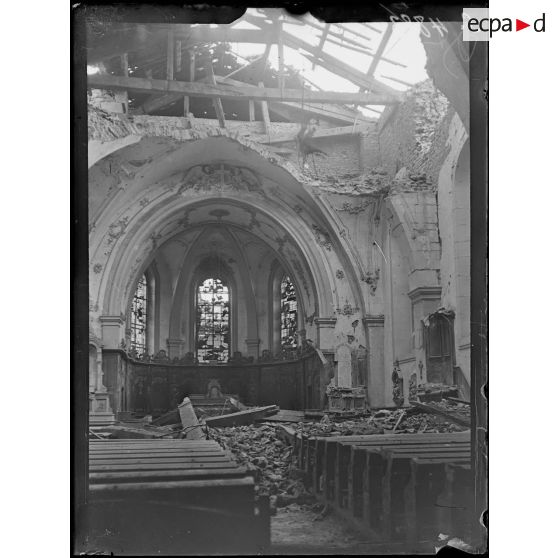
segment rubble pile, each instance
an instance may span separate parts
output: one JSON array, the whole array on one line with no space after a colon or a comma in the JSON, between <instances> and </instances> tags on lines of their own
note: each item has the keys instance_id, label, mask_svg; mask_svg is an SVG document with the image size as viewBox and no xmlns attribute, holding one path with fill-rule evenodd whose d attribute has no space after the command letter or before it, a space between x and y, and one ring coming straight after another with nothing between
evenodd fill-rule
<instances>
[{"instance_id":1,"label":"rubble pile","mask_svg":"<svg viewBox=\"0 0 558 558\"><path fill-rule=\"evenodd\" d=\"M471 410L470 405L466 403L462 403L446 399L442 399L441 401L433 401L429 402L429 405L457 417L470 423L471 417Z\"/></svg>"},{"instance_id":2,"label":"rubble pile","mask_svg":"<svg viewBox=\"0 0 558 558\"><path fill-rule=\"evenodd\" d=\"M366 173L360 174L346 174L338 176L332 175L328 175L321 178L320 190L326 192L356 196L361 195L375 195L382 196L388 193L391 185L391 178L386 170L382 168L376 168Z\"/></svg>"},{"instance_id":3,"label":"rubble pile","mask_svg":"<svg viewBox=\"0 0 558 558\"><path fill-rule=\"evenodd\" d=\"M384 434L395 431L399 433L435 433L464 431L466 428L439 416L423 412L418 409L409 408L391 410L385 409L374 412L370 416L352 420L335 421L326 415L319 423L300 423L294 427L298 432L308 436L338 436Z\"/></svg>"},{"instance_id":4,"label":"rubble pile","mask_svg":"<svg viewBox=\"0 0 558 558\"><path fill-rule=\"evenodd\" d=\"M294 503L311 505L315 503L314 497L307 491L302 480L303 474L295 465L291 458L292 448L277 437L274 427L265 424L232 427L210 428L209 435L216 440L226 449L231 451L239 463L246 466L254 475L257 495L269 495L271 507L283 507Z\"/></svg>"}]
</instances>

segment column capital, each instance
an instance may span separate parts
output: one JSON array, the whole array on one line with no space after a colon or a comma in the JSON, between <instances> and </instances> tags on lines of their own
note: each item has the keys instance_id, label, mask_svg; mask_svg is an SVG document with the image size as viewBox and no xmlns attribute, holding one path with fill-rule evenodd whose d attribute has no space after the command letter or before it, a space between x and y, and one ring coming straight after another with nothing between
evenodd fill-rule
<instances>
[{"instance_id":1,"label":"column capital","mask_svg":"<svg viewBox=\"0 0 558 558\"><path fill-rule=\"evenodd\" d=\"M414 303L424 301L426 300L431 301L440 300L441 296L442 287L439 285L434 285L430 286L421 286L417 287L409 292L408 295L413 302Z\"/></svg>"},{"instance_id":2,"label":"column capital","mask_svg":"<svg viewBox=\"0 0 558 558\"><path fill-rule=\"evenodd\" d=\"M365 315L363 319L363 324L368 327L384 327L385 317L383 314L379 314L375 315Z\"/></svg>"},{"instance_id":3,"label":"column capital","mask_svg":"<svg viewBox=\"0 0 558 558\"><path fill-rule=\"evenodd\" d=\"M99 319L103 325L116 326L120 326L124 324L125 322L125 316L121 314L119 315L104 315L99 317Z\"/></svg>"},{"instance_id":4,"label":"column capital","mask_svg":"<svg viewBox=\"0 0 558 558\"><path fill-rule=\"evenodd\" d=\"M315 323L319 326L325 326L334 327L337 322L337 318L335 317L318 317L314 318L314 323Z\"/></svg>"}]
</instances>

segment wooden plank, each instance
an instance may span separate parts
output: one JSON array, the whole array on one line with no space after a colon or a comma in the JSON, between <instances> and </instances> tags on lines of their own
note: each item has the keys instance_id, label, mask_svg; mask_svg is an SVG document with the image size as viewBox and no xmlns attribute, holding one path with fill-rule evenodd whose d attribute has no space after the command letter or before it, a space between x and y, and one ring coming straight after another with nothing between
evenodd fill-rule
<instances>
[{"instance_id":1,"label":"wooden plank","mask_svg":"<svg viewBox=\"0 0 558 558\"><path fill-rule=\"evenodd\" d=\"M464 440L470 440L471 434L468 430L467 432L441 433L425 433L421 434L417 433L385 434L357 435L344 436L316 437L324 440L349 441L372 441L376 440L380 441L387 440L399 441L403 442L411 439L418 443L427 442L431 440Z\"/></svg>"},{"instance_id":2,"label":"wooden plank","mask_svg":"<svg viewBox=\"0 0 558 558\"><path fill-rule=\"evenodd\" d=\"M186 449L196 447L220 447L217 441L211 440L193 440L178 438L172 438L164 439L160 438L158 439L114 439L93 441L89 444L90 449L103 449L119 447L126 447L135 448L139 447L152 448L168 447L177 448L182 448Z\"/></svg>"},{"instance_id":3,"label":"wooden plank","mask_svg":"<svg viewBox=\"0 0 558 558\"><path fill-rule=\"evenodd\" d=\"M100 467L104 467L118 469L123 468L131 470L135 467L139 470L143 468L163 468L167 467L188 469L190 466L208 464L230 464L235 465L231 457L221 456L216 457L208 457L195 459L173 460L160 460L160 459L140 461L134 460L101 460L90 463L90 471L94 472Z\"/></svg>"},{"instance_id":4,"label":"wooden plank","mask_svg":"<svg viewBox=\"0 0 558 558\"><path fill-rule=\"evenodd\" d=\"M185 480L199 478L241 477L247 474L245 468L235 467L230 467L221 469L177 471L142 471L122 472L90 473L89 478L90 482L94 483L103 482L112 482L123 481L127 479L131 481L152 480L162 479L163 480Z\"/></svg>"},{"instance_id":5,"label":"wooden plank","mask_svg":"<svg viewBox=\"0 0 558 558\"><path fill-rule=\"evenodd\" d=\"M249 121L251 122L255 121L255 105L253 100L249 100Z\"/></svg>"},{"instance_id":6,"label":"wooden plank","mask_svg":"<svg viewBox=\"0 0 558 558\"><path fill-rule=\"evenodd\" d=\"M374 55L374 57L366 74L368 78L373 78L376 70L379 63L382 59L381 56L386 47L389 40L393 32L393 23L388 23L387 27L383 35L379 45Z\"/></svg>"},{"instance_id":7,"label":"wooden plank","mask_svg":"<svg viewBox=\"0 0 558 558\"><path fill-rule=\"evenodd\" d=\"M185 467L189 463L222 462L231 462L231 456L221 455L210 455L208 456L172 458L138 459L137 458L120 460L121 459L100 459L91 461L90 465L96 466L107 465L133 465L165 464L186 464Z\"/></svg>"},{"instance_id":8,"label":"wooden plank","mask_svg":"<svg viewBox=\"0 0 558 558\"><path fill-rule=\"evenodd\" d=\"M175 46L174 41L174 31L170 28L167 35L167 45L166 68L166 80L173 80L174 76L174 50Z\"/></svg>"},{"instance_id":9,"label":"wooden plank","mask_svg":"<svg viewBox=\"0 0 558 558\"><path fill-rule=\"evenodd\" d=\"M363 39L368 41L371 39L370 38L363 34L350 28L345 26L345 25L339 23L335 23L335 25L344 31L350 33Z\"/></svg>"},{"instance_id":10,"label":"wooden plank","mask_svg":"<svg viewBox=\"0 0 558 558\"><path fill-rule=\"evenodd\" d=\"M222 104L222 101L220 97L216 97L218 98L213 98L213 103L219 123L220 128L226 128L225 116ZM211 85L216 86L216 82L213 67L213 63L210 56L207 56L206 63L208 70L208 75Z\"/></svg>"},{"instance_id":11,"label":"wooden plank","mask_svg":"<svg viewBox=\"0 0 558 558\"><path fill-rule=\"evenodd\" d=\"M161 458L166 456L170 457L175 456L185 456L218 455L225 453L225 452L217 450L210 450L200 449L198 450L193 450L189 452L171 451L161 451L154 450L150 452L148 451L124 451L113 453L109 452L97 453L96 454L92 453L89 454L90 460L101 459L105 458L124 459L133 457L136 458L152 458L157 457Z\"/></svg>"},{"instance_id":12,"label":"wooden plank","mask_svg":"<svg viewBox=\"0 0 558 558\"><path fill-rule=\"evenodd\" d=\"M234 468L235 464L229 460L225 461L200 462L186 463L159 463L137 464L130 464L126 463L120 464L91 465L89 469L90 473L129 471L131 472L140 471L188 471L202 469L210 470L215 469Z\"/></svg>"},{"instance_id":13,"label":"wooden plank","mask_svg":"<svg viewBox=\"0 0 558 558\"><path fill-rule=\"evenodd\" d=\"M205 419L206 425L212 427L230 426L251 424L255 420L277 412L280 408L276 405L269 405L271 406L258 407L251 409L249 409L235 413L213 417L209 417Z\"/></svg>"},{"instance_id":14,"label":"wooden plank","mask_svg":"<svg viewBox=\"0 0 558 558\"><path fill-rule=\"evenodd\" d=\"M124 78L125 77L129 77L128 53L124 53L121 57L121 65ZM128 98L128 93L126 92L123 99L124 113L128 114L129 107Z\"/></svg>"},{"instance_id":15,"label":"wooden plank","mask_svg":"<svg viewBox=\"0 0 558 558\"><path fill-rule=\"evenodd\" d=\"M188 82L141 78L116 76L107 74L97 74L88 76L88 86L103 89L116 89L140 92L178 93L195 97L205 97L215 99L242 99L266 101L296 101L301 102L303 97L305 103L336 103L368 105L398 104L402 96L389 94L333 92L319 91L305 91L303 96L300 90L292 89L286 89L282 92L276 88L256 87L247 85L243 87L238 86L216 85L197 82Z\"/></svg>"},{"instance_id":16,"label":"wooden plank","mask_svg":"<svg viewBox=\"0 0 558 558\"><path fill-rule=\"evenodd\" d=\"M349 109L343 105L323 104L310 104L299 102L271 102L269 105L269 111L293 122L298 122L302 121L310 116L319 119L325 119L336 124L353 124L356 116L356 114L353 109ZM359 117L361 121L368 122L376 122L368 118Z\"/></svg>"},{"instance_id":17,"label":"wooden plank","mask_svg":"<svg viewBox=\"0 0 558 558\"><path fill-rule=\"evenodd\" d=\"M360 42L350 38L342 34L329 29L327 35L335 37L342 41L364 49L368 49L368 46ZM320 31L324 31L324 27L317 24L306 18L303 20L304 24L308 25ZM329 23L325 25L330 25Z\"/></svg>"},{"instance_id":18,"label":"wooden plank","mask_svg":"<svg viewBox=\"0 0 558 558\"><path fill-rule=\"evenodd\" d=\"M115 442L106 445L102 444L90 445L90 451L113 450L116 448L125 449L132 449L136 450L140 448L149 450L152 449L162 449L167 448L177 450L182 450L187 451L193 448L197 448L220 449L221 447L218 443L204 440L192 440L193 444L184 444L170 443L176 440L171 438L172 439L138 439L137 443L124 444ZM177 441L184 441L181 439L177 439ZM152 444L145 443L153 441ZM128 440L119 440L123 442Z\"/></svg>"},{"instance_id":19,"label":"wooden plank","mask_svg":"<svg viewBox=\"0 0 558 558\"><path fill-rule=\"evenodd\" d=\"M149 446L145 444L137 443L139 444L112 444L105 446L96 446L90 449L91 452L107 451L134 450L132 451L145 450L149 450L160 451L168 449L170 450L189 451L193 449L197 449L218 450L222 449L220 445L216 443L214 444L206 444L200 443L187 446L175 444L154 444ZM160 440L155 440L153 441L157 442Z\"/></svg>"},{"instance_id":20,"label":"wooden plank","mask_svg":"<svg viewBox=\"0 0 558 558\"><path fill-rule=\"evenodd\" d=\"M190 83L195 81L196 59L196 55L193 50L189 50L189 79ZM190 104L189 97L185 95L184 100L184 116L188 116L190 109Z\"/></svg>"},{"instance_id":21,"label":"wooden plank","mask_svg":"<svg viewBox=\"0 0 558 558\"><path fill-rule=\"evenodd\" d=\"M356 126L347 126L328 128L317 128L312 137L313 138L337 137L349 135L358 135L371 129L371 124L361 124ZM292 133L293 134L286 134L279 136L273 136L267 140L262 141L262 143L269 144L288 142L296 140L296 134Z\"/></svg>"},{"instance_id":22,"label":"wooden plank","mask_svg":"<svg viewBox=\"0 0 558 558\"><path fill-rule=\"evenodd\" d=\"M144 451L140 450L134 451L129 451L125 450L114 452L107 452L89 453L89 459L105 459L110 457L112 459L126 459L131 457L142 458L160 457L187 456L191 455L195 457L200 454L204 454L208 455L215 454L219 455L225 453L223 450L215 449L208 449L200 448L189 451L167 450L158 450Z\"/></svg>"},{"instance_id":23,"label":"wooden plank","mask_svg":"<svg viewBox=\"0 0 558 558\"><path fill-rule=\"evenodd\" d=\"M330 27L330 23L327 23L323 29L317 51L322 52ZM312 67L312 70L315 70L316 63L317 59L317 55L315 55L314 60Z\"/></svg>"},{"instance_id":24,"label":"wooden plank","mask_svg":"<svg viewBox=\"0 0 558 558\"><path fill-rule=\"evenodd\" d=\"M157 444L158 445L149 446L141 444L133 444L124 446L119 444L112 444L114 445L93 448L89 449L91 453L112 451L117 452L124 450L139 451L163 451L167 450L176 451L183 451L185 452L202 449L208 451L219 450L223 451L219 444L210 444L208 445L200 444L189 446Z\"/></svg>"},{"instance_id":25,"label":"wooden plank","mask_svg":"<svg viewBox=\"0 0 558 558\"><path fill-rule=\"evenodd\" d=\"M89 487L91 492L98 493L107 491L112 493L141 491L158 490L168 490L177 491L204 488L253 487L255 481L250 477L204 480L199 479L193 480L174 481L164 482L154 482L128 483L94 484Z\"/></svg>"},{"instance_id":26,"label":"wooden plank","mask_svg":"<svg viewBox=\"0 0 558 558\"><path fill-rule=\"evenodd\" d=\"M284 90L285 73L284 62L284 48L282 34L282 23L281 19L277 19L277 33L278 41L277 39L278 57L278 73L279 71L278 79L279 89L282 93Z\"/></svg>"},{"instance_id":27,"label":"wooden plank","mask_svg":"<svg viewBox=\"0 0 558 558\"><path fill-rule=\"evenodd\" d=\"M176 58L175 62L176 68L177 73L180 73L182 69L182 41L178 39L175 43L175 48Z\"/></svg>"}]
</instances>

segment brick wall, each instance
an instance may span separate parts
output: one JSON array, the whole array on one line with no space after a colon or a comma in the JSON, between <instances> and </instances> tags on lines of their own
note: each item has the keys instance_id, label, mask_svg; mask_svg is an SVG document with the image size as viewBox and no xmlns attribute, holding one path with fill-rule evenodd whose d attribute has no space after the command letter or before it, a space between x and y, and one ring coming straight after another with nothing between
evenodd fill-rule
<instances>
[{"instance_id":1,"label":"brick wall","mask_svg":"<svg viewBox=\"0 0 558 558\"><path fill-rule=\"evenodd\" d=\"M379 132L378 139L379 163L392 175L396 174L402 167L406 167L411 174L424 173L435 179L445 152L445 140L447 136L449 104L446 98L428 80L417 85L409 90L403 103L393 109L387 108L378 123Z\"/></svg>"}]
</instances>

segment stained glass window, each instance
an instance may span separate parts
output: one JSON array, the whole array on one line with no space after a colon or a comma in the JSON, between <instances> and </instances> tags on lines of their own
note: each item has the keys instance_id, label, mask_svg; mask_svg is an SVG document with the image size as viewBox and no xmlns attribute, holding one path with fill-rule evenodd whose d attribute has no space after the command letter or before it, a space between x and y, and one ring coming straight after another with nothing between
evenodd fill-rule
<instances>
[{"instance_id":1,"label":"stained glass window","mask_svg":"<svg viewBox=\"0 0 558 558\"><path fill-rule=\"evenodd\" d=\"M230 354L230 296L228 287L219 279L207 278L198 286L197 299L197 357L200 362L227 362Z\"/></svg>"},{"instance_id":2,"label":"stained glass window","mask_svg":"<svg viewBox=\"0 0 558 558\"><path fill-rule=\"evenodd\" d=\"M147 305L148 301L147 286L147 279L144 273L139 281L133 298L130 312L131 348L140 355L146 352L147 348Z\"/></svg>"},{"instance_id":3,"label":"stained glass window","mask_svg":"<svg viewBox=\"0 0 558 558\"><path fill-rule=\"evenodd\" d=\"M281 346L284 348L295 348L297 345L297 323L297 301L294 286L289 277L285 276L281 282L280 290L281 294Z\"/></svg>"}]
</instances>

